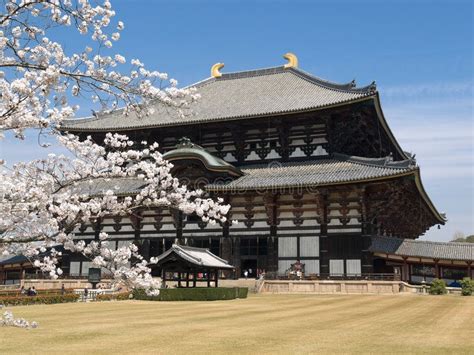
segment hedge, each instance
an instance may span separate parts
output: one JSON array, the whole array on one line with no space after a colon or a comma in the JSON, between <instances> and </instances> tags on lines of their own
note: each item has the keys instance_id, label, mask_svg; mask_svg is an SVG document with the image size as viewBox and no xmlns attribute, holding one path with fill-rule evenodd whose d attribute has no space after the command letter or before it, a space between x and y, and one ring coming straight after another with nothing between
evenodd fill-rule
<instances>
[{"instance_id":1,"label":"hedge","mask_svg":"<svg viewBox=\"0 0 474 355\"><path fill-rule=\"evenodd\" d=\"M108 301L115 300L119 301L124 300L129 300L130 298L130 293L128 292L120 292L122 293L110 294L99 294L97 295L95 300L98 301Z\"/></svg>"},{"instance_id":2,"label":"hedge","mask_svg":"<svg viewBox=\"0 0 474 355\"><path fill-rule=\"evenodd\" d=\"M36 289L37 295L59 295L63 294L63 290L59 289ZM13 290L1 290L0 293L0 297L23 296L25 294L21 294L21 290L19 289L15 289ZM65 289L65 293L73 293L75 289ZM28 289L24 289L25 293Z\"/></svg>"},{"instance_id":3,"label":"hedge","mask_svg":"<svg viewBox=\"0 0 474 355\"><path fill-rule=\"evenodd\" d=\"M160 294L157 296L148 296L144 289L137 289L133 291L133 295L134 299L140 300L163 301L202 301L225 300L240 298L247 298L248 292L248 288L174 288L170 289L160 289Z\"/></svg>"},{"instance_id":4,"label":"hedge","mask_svg":"<svg viewBox=\"0 0 474 355\"><path fill-rule=\"evenodd\" d=\"M79 300L79 295L75 294L67 294L63 295L57 294L59 295L49 295L27 296L12 296L0 297L0 304L4 306L26 305L41 304L49 304L62 303L75 302Z\"/></svg>"}]
</instances>

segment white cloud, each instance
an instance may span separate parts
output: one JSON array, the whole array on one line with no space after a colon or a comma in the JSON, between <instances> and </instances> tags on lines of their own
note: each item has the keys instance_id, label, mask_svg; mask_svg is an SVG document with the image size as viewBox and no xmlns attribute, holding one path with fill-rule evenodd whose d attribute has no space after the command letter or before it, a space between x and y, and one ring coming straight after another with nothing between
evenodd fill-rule
<instances>
[{"instance_id":1,"label":"white cloud","mask_svg":"<svg viewBox=\"0 0 474 355\"><path fill-rule=\"evenodd\" d=\"M473 83L468 81L464 82L442 83L427 83L408 85L381 87L380 91L382 95L389 98L394 97L398 98L403 97L420 97L425 98L428 96L452 96L454 95L459 96L472 95L473 89Z\"/></svg>"},{"instance_id":2,"label":"white cloud","mask_svg":"<svg viewBox=\"0 0 474 355\"><path fill-rule=\"evenodd\" d=\"M420 166L423 183L428 193L439 210L447 213L448 219L448 224L440 229L433 228L422 238L426 239L445 241L450 240L455 231L460 230L467 234L474 234L474 160L473 87L471 83L447 83L443 84L427 84L386 88L382 92L382 102L384 113L395 136L404 150L415 153L417 161Z\"/></svg>"}]
</instances>

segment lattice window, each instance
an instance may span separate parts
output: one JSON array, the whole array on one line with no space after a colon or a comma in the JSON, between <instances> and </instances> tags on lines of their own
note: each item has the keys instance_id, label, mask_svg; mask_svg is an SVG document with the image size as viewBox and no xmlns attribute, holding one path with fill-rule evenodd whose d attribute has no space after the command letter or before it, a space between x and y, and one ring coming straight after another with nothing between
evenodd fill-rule
<instances>
[{"instance_id":1,"label":"lattice window","mask_svg":"<svg viewBox=\"0 0 474 355\"><path fill-rule=\"evenodd\" d=\"M344 260L340 259L331 259L329 264L330 274L332 276L343 276L344 274Z\"/></svg>"},{"instance_id":2,"label":"lattice window","mask_svg":"<svg viewBox=\"0 0 474 355\"><path fill-rule=\"evenodd\" d=\"M346 274L349 276L360 276L361 274L361 260L359 259L347 259L346 262Z\"/></svg>"},{"instance_id":3,"label":"lattice window","mask_svg":"<svg viewBox=\"0 0 474 355\"><path fill-rule=\"evenodd\" d=\"M319 237L300 237L300 256L303 257L319 257Z\"/></svg>"},{"instance_id":4,"label":"lattice window","mask_svg":"<svg viewBox=\"0 0 474 355\"><path fill-rule=\"evenodd\" d=\"M286 271L291 267L291 264L293 264L297 261L295 260L279 260L278 263L278 274L281 275L286 275Z\"/></svg>"},{"instance_id":5,"label":"lattice window","mask_svg":"<svg viewBox=\"0 0 474 355\"><path fill-rule=\"evenodd\" d=\"M73 276L79 276L80 274L80 267L81 262L79 261L71 261L70 264L70 275Z\"/></svg>"},{"instance_id":6,"label":"lattice window","mask_svg":"<svg viewBox=\"0 0 474 355\"><path fill-rule=\"evenodd\" d=\"M295 237L282 237L278 238L278 256L281 257L297 257L297 243L298 239Z\"/></svg>"},{"instance_id":7,"label":"lattice window","mask_svg":"<svg viewBox=\"0 0 474 355\"><path fill-rule=\"evenodd\" d=\"M302 263L305 264L305 275L308 276L312 274L319 274L320 272L320 261L317 259L313 259L311 260L303 260Z\"/></svg>"}]
</instances>

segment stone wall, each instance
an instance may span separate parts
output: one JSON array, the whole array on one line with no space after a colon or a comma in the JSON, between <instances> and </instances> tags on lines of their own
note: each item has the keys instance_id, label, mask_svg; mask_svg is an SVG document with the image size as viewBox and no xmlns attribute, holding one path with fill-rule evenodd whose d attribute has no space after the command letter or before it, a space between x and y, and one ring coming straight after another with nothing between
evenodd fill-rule
<instances>
[{"instance_id":1,"label":"stone wall","mask_svg":"<svg viewBox=\"0 0 474 355\"><path fill-rule=\"evenodd\" d=\"M299 281L275 281L265 280L261 290L262 293L305 293L328 294L396 294L401 292L400 287L400 282L394 281L353 281L341 280Z\"/></svg>"},{"instance_id":2,"label":"stone wall","mask_svg":"<svg viewBox=\"0 0 474 355\"><path fill-rule=\"evenodd\" d=\"M21 284L17 287L23 286L24 288L35 287L36 290L60 289L63 284L66 289L77 289L92 288L92 284L91 284L85 279L60 279L56 280L44 279L24 279L26 280L21 280ZM110 283L111 282L105 280L98 285L104 285L107 289Z\"/></svg>"}]
</instances>

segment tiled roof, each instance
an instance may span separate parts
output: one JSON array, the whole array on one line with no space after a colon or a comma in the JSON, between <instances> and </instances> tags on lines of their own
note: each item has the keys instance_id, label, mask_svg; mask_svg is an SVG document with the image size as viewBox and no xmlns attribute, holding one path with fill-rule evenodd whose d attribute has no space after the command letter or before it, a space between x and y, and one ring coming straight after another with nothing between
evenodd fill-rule
<instances>
[{"instance_id":1,"label":"tiled roof","mask_svg":"<svg viewBox=\"0 0 474 355\"><path fill-rule=\"evenodd\" d=\"M2 258L0 261L0 266L2 266L23 263L29 262L28 258L22 255L15 255L17 256Z\"/></svg>"},{"instance_id":2,"label":"tiled roof","mask_svg":"<svg viewBox=\"0 0 474 355\"><path fill-rule=\"evenodd\" d=\"M290 187L297 187L327 185L389 177L396 177L415 170L416 166L409 160L401 161L391 161L386 158L371 158L351 157L340 154L333 154L332 158L314 160L309 162L287 163L277 163L242 167L240 171L245 174L233 180L224 180L220 183L206 185L205 189L211 191L239 191L257 189L266 189ZM97 179L79 182L72 188L74 193L85 194L91 196L102 195L108 190L113 190L115 194L120 195L137 194L146 183L140 178L127 177L128 178Z\"/></svg>"},{"instance_id":3,"label":"tiled roof","mask_svg":"<svg viewBox=\"0 0 474 355\"><path fill-rule=\"evenodd\" d=\"M185 124L218 120L227 120L311 110L358 100L375 94L375 84L360 88L355 88L353 82L341 85L322 80L296 68L275 67L267 69L224 74L218 78L210 78L193 85L198 91L201 97L191 108L184 118L180 117L175 110L157 105L153 114L147 117L138 118L133 113L126 117L120 111L110 114L105 114L92 118L64 121L61 130L78 131L89 131L122 130L170 125Z\"/></svg>"},{"instance_id":4,"label":"tiled roof","mask_svg":"<svg viewBox=\"0 0 474 355\"><path fill-rule=\"evenodd\" d=\"M232 269L235 268L225 260L220 258L209 251L208 249L191 247L173 244L171 248L159 256L158 255L157 265L160 265L160 263L166 261L170 254L174 254L188 262L197 266L204 268Z\"/></svg>"},{"instance_id":5,"label":"tiled roof","mask_svg":"<svg viewBox=\"0 0 474 355\"><path fill-rule=\"evenodd\" d=\"M17 264L29 263L31 261L26 256L22 255L16 255L12 256L8 256L4 258L0 258L0 266L4 266L8 265ZM49 249L44 252L40 253L36 258L43 257L49 254L51 249L52 248L47 248ZM64 247L60 245L53 246L56 251L63 252L65 251Z\"/></svg>"},{"instance_id":6,"label":"tiled roof","mask_svg":"<svg viewBox=\"0 0 474 355\"><path fill-rule=\"evenodd\" d=\"M425 241L406 239L402 239L390 237L372 237L372 244L369 250L373 252L392 254L401 256L429 258L448 260L453 260L474 261L474 243L442 242Z\"/></svg>"},{"instance_id":7,"label":"tiled roof","mask_svg":"<svg viewBox=\"0 0 474 355\"><path fill-rule=\"evenodd\" d=\"M373 159L353 157L338 154L334 154L332 158L300 163L286 163L267 165L257 165L252 167L240 168L245 175L227 183L207 185L206 190L231 191L238 191L256 189L264 189L288 187L328 185L336 183L354 182L364 180L395 176L411 172L417 168L408 161L398 162L392 162L384 158L380 159Z\"/></svg>"}]
</instances>

